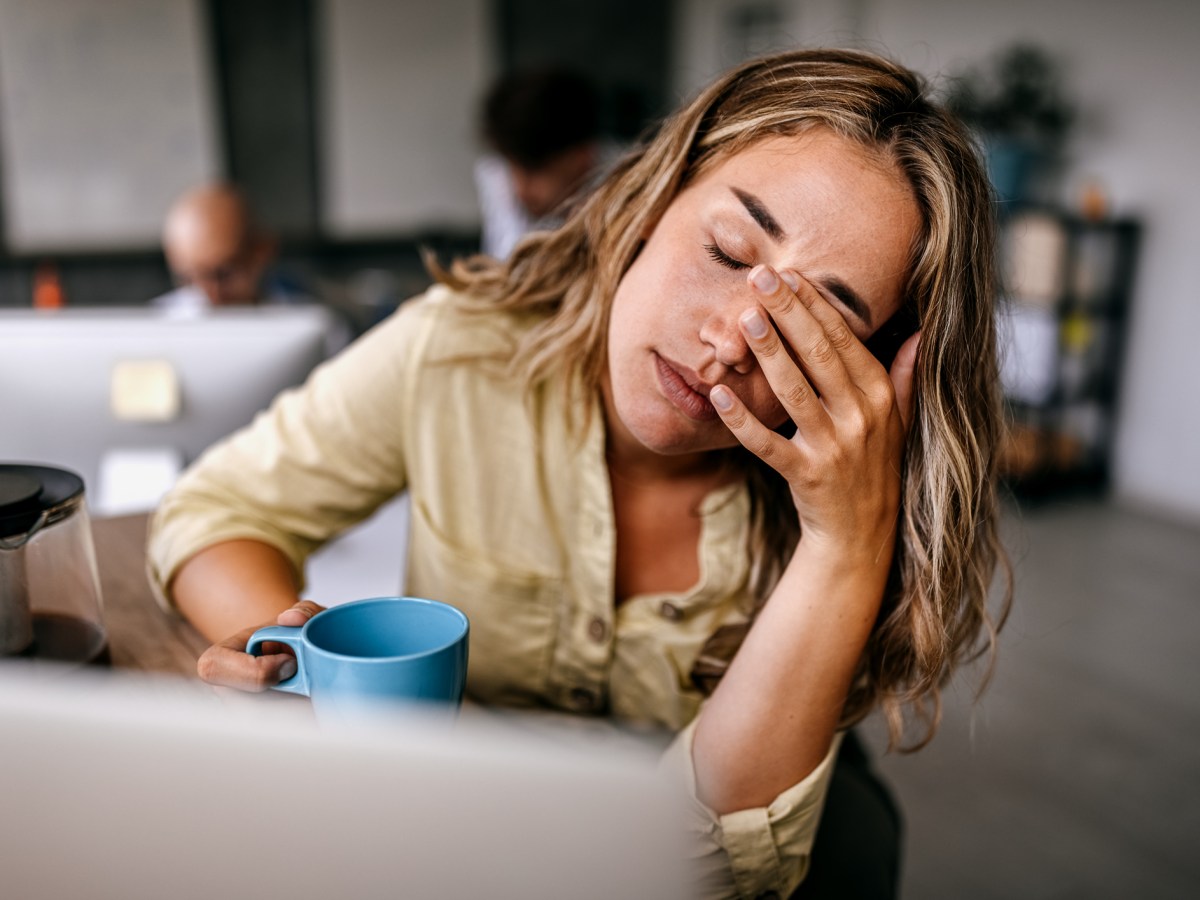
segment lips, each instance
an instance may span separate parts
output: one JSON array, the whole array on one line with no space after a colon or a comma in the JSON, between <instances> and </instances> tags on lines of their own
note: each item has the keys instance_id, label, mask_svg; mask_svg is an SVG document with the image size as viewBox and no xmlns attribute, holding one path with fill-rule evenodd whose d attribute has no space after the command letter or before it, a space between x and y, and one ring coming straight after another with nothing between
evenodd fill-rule
<instances>
[{"instance_id":1,"label":"lips","mask_svg":"<svg viewBox=\"0 0 1200 900\"><path fill-rule=\"evenodd\" d=\"M655 361L659 384L665 397L690 419L700 422L712 421L718 418L717 412L708 399L708 393L712 388L696 375L685 367L672 364L655 354Z\"/></svg>"}]
</instances>

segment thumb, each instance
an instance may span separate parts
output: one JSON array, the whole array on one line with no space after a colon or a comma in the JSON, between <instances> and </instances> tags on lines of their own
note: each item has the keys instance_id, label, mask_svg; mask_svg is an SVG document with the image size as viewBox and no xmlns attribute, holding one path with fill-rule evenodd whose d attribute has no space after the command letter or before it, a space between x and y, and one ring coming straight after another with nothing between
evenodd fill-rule
<instances>
[{"instance_id":1,"label":"thumb","mask_svg":"<svg viewBox=\"0 0 1200 900\"><path fill-rule=\"evenodd\" d=\"M905 341L897 353L890 370L890 375L895 393L895 400L906 432L911 425L913 415L914 401L912 389L916 362L922 332L918 331Z\"/></svg>"},{"instance_id":2,"label":"thumb","mask_svg":"<svg viewBox=\"0 0 1200 900\"><path fill-rule=\"evenodd\" d=\"M312 601L304 600L298 602L288 609L279 614L276 621L278 625L294 627L302 627L310 619L318 613L324 611L324 607Z\"/></svg>"}]
</instances>

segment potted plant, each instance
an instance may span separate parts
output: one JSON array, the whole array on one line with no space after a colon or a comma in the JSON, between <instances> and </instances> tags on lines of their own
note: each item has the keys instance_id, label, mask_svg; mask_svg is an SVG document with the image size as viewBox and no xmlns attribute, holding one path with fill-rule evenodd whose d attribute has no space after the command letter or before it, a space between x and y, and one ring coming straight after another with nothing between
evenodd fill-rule
<instances>
[{"instance_id":1,"label":"potted plant","mask_svg":"<svg viewBox=\"0 0 1200 900\"><path fill-rule=\"evenodd\" d=\"M1034 44L1016 43L1000 50L984 64L970 67L952 76L945 97L947 106L978 134L982 142L993 184L1001 199L1007 201L1028 200L1032 178L1044 172L1060 159L1065 142L1076 119L1075 104L1064 89L1062 66L1048 51Z\"/></svg>"}]
</instances>

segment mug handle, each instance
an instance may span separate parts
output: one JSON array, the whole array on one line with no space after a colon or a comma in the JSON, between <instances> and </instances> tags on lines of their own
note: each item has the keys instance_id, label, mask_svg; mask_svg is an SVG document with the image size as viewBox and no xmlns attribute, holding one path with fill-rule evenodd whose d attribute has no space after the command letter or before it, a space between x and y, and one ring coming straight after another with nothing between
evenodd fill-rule
<instances>
[{"instance_id":1,"label":"mug handle","mask_svg":"<svg viewBox=\"0 0 1200 900\"><path fill-rule=\"evenodd\" d=\"M273 686L273 690L298 694L304 696L311 696L304 658L304 642L300 634L302 627L270 625L259 629L253 633L247 642L245 652L253 656L261 656L261 646L264 642L272 641L288 645L295 653L297 668L296 674Z\"/></svg>"}]
</instances>

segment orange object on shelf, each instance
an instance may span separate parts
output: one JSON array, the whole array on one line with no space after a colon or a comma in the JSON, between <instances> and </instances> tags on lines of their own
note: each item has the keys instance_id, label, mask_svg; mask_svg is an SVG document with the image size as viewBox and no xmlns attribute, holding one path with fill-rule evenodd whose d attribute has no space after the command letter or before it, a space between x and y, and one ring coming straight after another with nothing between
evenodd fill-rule
<instances>
[{"instance_id":1,"label":"orange object on shelf","mask_svg":"<svg viewBox=\"0 0 1200 900\"><path fill-rule=\"evenodd\" d=\"M58 269L52 262L40 263L35 271L33 281L32 302L35 309L56 309L66 306L66 296Z\"/></svg>"},{"instance_id":2,"label":"orange object on shelf","mask_svg":"<svg viewBox=\"0 0 1200 900\"><path fill-rule=\"evenodd\" d=\"M1080 213L1086 221L1094 223L1101 222L1109 216L1109 202L1108 195L1101 181L1096 178L1090 178L1084 184L1080 193Z\"/></svg>"}]
</instances>

